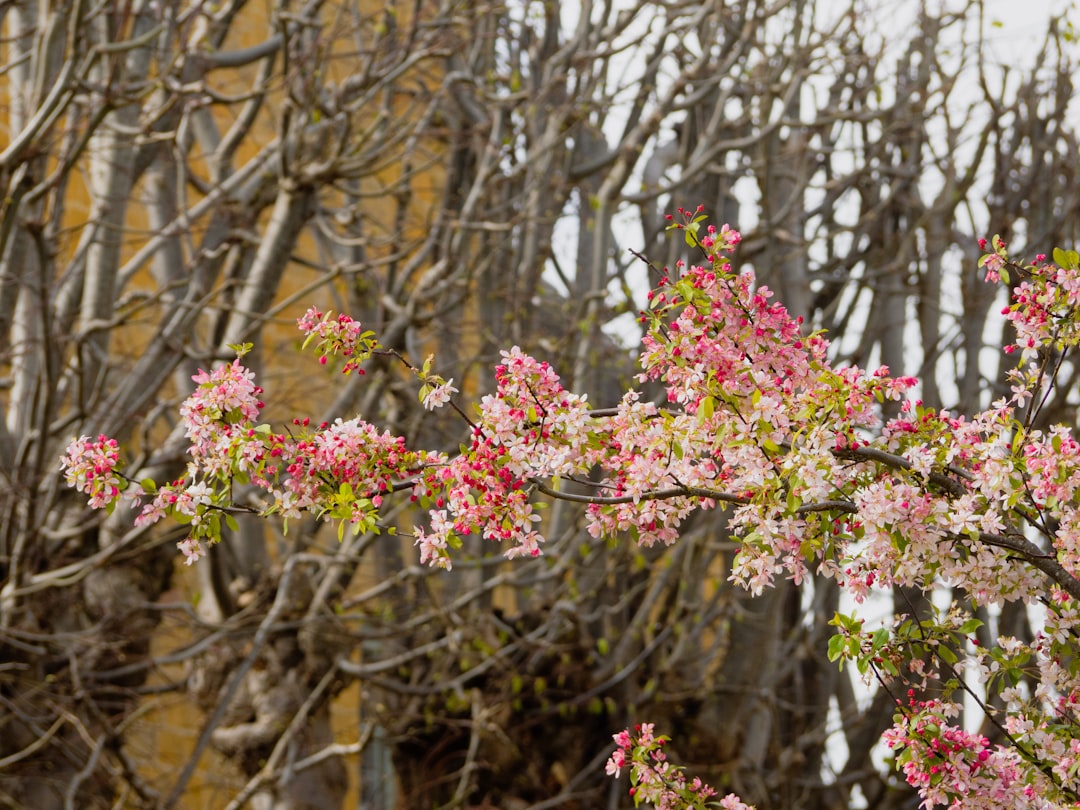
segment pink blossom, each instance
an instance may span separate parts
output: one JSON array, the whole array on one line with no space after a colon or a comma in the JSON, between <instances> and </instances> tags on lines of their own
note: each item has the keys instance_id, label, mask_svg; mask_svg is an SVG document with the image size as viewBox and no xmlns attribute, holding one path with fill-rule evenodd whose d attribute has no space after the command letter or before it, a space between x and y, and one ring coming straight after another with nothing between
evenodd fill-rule
<instances>
[{"instance_id":1,"label":"pink blossom","mask_svg":"<svg viewBox=\"0 0 1080 810\"><path fill-rule=\"evenodd\" d=\"M206 551L199 540L192 538L188 538L177 543L178 547L184 555L186 565L190 566L206 555Z\"/></svg>"},{"instance_id":2,"label":"pink blossom","mask_svg":"<svg viewBox=\"0 0 1080 810\"><path fill-rule=\"evenodd\" d=\"M423 407L428 410L433 410L443 405L450 400L452 394L458 392L458 389L452 386L453 378L449 380L432 387L423 400Z\"/></svg>"}]
</instances>

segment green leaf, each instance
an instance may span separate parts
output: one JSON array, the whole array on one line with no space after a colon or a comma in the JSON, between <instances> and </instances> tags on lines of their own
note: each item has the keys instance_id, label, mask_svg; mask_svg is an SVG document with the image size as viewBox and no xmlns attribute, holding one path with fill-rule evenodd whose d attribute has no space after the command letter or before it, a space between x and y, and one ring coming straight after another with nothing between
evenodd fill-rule
<instances>
[{"instance_id":1,"label":"green leaf","mask_svg":"<svg viewBox=\"0 0 1080 810\"><path fill-rule=\"evenodd\" d=\"M964 635L969 635L980 627L982 627L984 623L978 619L972 618L964 623L959 629L959 632Z\"/></svg>"},{"instance_id":2,"label":"green leaf","mask_svg":"<svg viewBox=\"0 0 1080 810\"><path fill-rule=\"evenodd\" d=\"M711 396L706 396L699 402L697 415L699 424L700 424L712 417L715 411L716 400Z\"/></svg>"},{"instance_id":3,"label":"green leaf","mask_svg":"<svg viewBox=\"0 0 1080 810\"><path fill-rule=\"evenodd\" d=\"M1080 254L1072 250L1067 251L1060 248L1053 248L1052 255L1055 264L1063 269L1069 269L1071 270L1080 269Z\"/></svg>"},{"instance_id":4,"label":"green leaf","mask_svg":"<svg viewBox=\"0 0 1080 810\"><path fill-rule=\"evenodd\" d=\"M847 645L847 638L842 635L838 634L831 637L828 646L828 660L833 663L842 658Z\"/></svg>"},{"instance_id":5,"label":"green leaf","mask_svg":"<svg viewBox=\"0 0 1080 810\"><path fill-rule=\"evenodd\" d=\"M876 652L882 649L889 640L889 630L883 627L875 631L872 638L872 649Z\"/></svg>"}]
</instances>

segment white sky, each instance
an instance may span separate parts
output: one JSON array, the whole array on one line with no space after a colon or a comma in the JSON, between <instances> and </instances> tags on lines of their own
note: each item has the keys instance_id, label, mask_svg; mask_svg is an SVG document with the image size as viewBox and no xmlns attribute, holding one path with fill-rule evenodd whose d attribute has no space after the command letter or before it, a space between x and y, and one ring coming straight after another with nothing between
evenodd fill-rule
<instances>
[{"instance_id":1,"label":"white sky","mask_svg":"<svg viewBox=\"0 0 1080 810\"><path fill-rule=\"evenodd\" d=\"M1060 14L1076 10L1076 3L1069 0L985 0L988 20L1002 23L996 34L1004 40L1012 39L1023 40L1039 39L1046 30L1046 25L1052 14ZM1074 25L1080 25L1080 20L1073 19Z\"/></svg>"}]
</instances>

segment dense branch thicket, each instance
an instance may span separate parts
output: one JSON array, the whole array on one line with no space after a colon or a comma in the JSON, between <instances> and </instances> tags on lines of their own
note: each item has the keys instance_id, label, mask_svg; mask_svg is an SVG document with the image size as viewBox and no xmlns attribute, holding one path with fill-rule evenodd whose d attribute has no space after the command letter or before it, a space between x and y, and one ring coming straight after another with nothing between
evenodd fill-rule
<instances>
[{"instance_id":1,"label":"dense branch thicket","mask_svg":"<svg viewBox=\"0 0 1080 810\"><path fill-rule=\"evenodd\" d=\"M248 343L273 420L348 418L358 413L419 445L457 447L460 422L423 420L412 377L391 354L377 355L347 381L293 361L294 321L311 303L357 316L390 349L419 364L430 350L469 403L487 393L498 349L518 344L552 360L568 385L599 405L613 405L631 368L624 324L647 269L624 250L675 258L661 234L665 207L699 200L744 231L742 255L794 313L833 333L844 359L922 376L924 402L972 411L1009 388L990 356L994 294L972 270L989 223L1009 241L1066 245L1076 237L1075 133L1068 124L1074 62L1053 29L1026 66L1000 65L982 33L981 3L944 13L906 2L913 23L899 38L864 1L826 9L809 0L593 5L466 3L156 3L4 4L3 77L8 122L0 158L0 687L5 733L0 744L0 801L14 807L204 806L319 807L618 807L622 796L600 773L612 732L646 713L677 739L681 758L712 781L766 807L903 807L913 796L876 770L869 752L893 710L884 692L865 702L823 653L840 592L825 580L803 593L785 585L752 602L727 584L733 544L722 519L691 519L670 550L595 543L574 504L559 503L545 515L546 557L512 566L475 538L450 574L421 569L409 540L361 534L341 541L313 520L281 527L241 516L226 543L194 569L177 568L176 533L132 525L124 509L102 519L62 485L56 459L72 436L110 434L123 444L133 479L180 475L186 446L175 414L196 370L232 358L231 345ZM1074 365L1066 360L1042 418L1072 421ZM996 622L1027 638L1027 614L1009 607Z\"/></svg>"}]
</instances>

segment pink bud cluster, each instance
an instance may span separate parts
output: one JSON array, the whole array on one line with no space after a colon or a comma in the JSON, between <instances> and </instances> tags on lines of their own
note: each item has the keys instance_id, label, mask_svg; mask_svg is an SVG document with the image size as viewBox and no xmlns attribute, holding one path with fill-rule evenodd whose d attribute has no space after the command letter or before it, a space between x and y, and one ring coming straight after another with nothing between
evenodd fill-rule
<instances>
[{"instance_id":1,"label":"pink bud cluster","mask_svg":"<svg viewBox=\"0 0 1080 810\"><path fill-rule=\"evenodd\" d=\"M417 463L417 456L406 449L404 438L395 436L359 419L344 420L338 419L333 424L325 425L312 434L293 441L282 441L280 458L286 474L280 488L271 488L281 512L288 517L299 517L303 510L318 511L323 505L327 482L334 482L338 489L347 484L355 493L365 493L374 507L378 507L398 476L408 471Z\"/></svg>"},{"instance_id":2,"label":"pink bud cluster","mask_svg":"<svg viewBox=\"0 0 1080 810\"><path fill-rule=\"evenodd\" d=\"M318 340L317 349L322 364L326 364L331 356L340 356L347 359L342 373L348 374L355 369L360 374L364 373L361 365L369 359L377 344L374 333L363 329L361 323L342 313L335 319L328 313L323 313L312 306L297 322L299 329L308 336L304 344L304 348L313 340Z\"/></svg>"}]
</instances>

